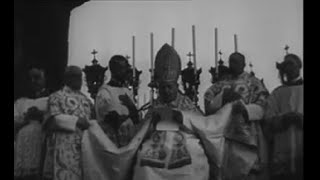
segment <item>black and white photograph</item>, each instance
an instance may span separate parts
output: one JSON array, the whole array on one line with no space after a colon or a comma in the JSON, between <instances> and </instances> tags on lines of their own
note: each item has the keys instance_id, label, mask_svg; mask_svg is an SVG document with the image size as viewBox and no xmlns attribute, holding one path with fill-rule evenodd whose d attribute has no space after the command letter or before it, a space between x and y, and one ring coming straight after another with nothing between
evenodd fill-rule
<instances>
[{"instance_id":1,"label":"black and white photograph","mask_svg":"<svg viewBox=\"0 0 320 180\"><path fill-rule=\"evenodd\" d=\"M304 180L304 174L304 57L304 0L33 0L14 0L14 180Z\"/></svg>"}]
</instances>

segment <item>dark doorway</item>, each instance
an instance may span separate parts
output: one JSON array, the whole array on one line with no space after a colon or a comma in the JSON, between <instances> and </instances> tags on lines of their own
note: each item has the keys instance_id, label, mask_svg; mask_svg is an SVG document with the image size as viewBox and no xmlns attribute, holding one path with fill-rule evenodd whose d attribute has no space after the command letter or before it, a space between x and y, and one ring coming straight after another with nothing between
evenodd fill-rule
<instances>
[{"instance_id":1,"label":"dark doorway","mask_svg":"<svg viewBox=\"0 0 320 180\"><path fill-rule=\"evenodd\" d=\"M22 96L26 93L25 77L27 70L31 67L37 67L45 70L47 78L47 87L50 92L56 91L58 89L62 86L62 76L68 60L68 33L70 14L71 10L87 1L88 0L79 0L69 1L56 0L52 1L46 0L38 0L34 1L22 0L14 0L14 100Z\"/></svg>"}]
</instances>

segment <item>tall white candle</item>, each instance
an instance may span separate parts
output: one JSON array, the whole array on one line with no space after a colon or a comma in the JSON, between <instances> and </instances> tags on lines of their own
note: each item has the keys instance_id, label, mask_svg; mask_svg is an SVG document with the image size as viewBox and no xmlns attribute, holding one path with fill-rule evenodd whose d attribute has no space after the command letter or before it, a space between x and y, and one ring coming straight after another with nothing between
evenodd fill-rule
<instances>
[{"instance_id":1,"label":"tall white candle","mask_svg":"<svg viewBox=\"0 0 320 180\"><path fill-rule=\"evenodd\" d=\"M235 33L234 38L235 53L236 52L238 52L238 48L237 35Z\"/></svg>"},{"instance_id":2,"label":"tall white candle","mask_svg":"<svg viewBox=\"0 0 320 180\"><path fill-rule=\"evenodd\" d=\"M154 58L153 53L154 55L153 50L153 33L151 33L150 36L150 49L151 53L150 51L151 58L150 56L151 65L150 63L151 74L151 78L152 78L153 78L154 72ZM152 80L154 79L152 79L150 79Z\"/></svg>"},{"instance_id":3,"label":"tall white candle","mask_svg":"<svg viewBox=\"0 0 320 180\"><path fill-rule=\"evenodd\" d=\"M192 25L192 37L193 49L193 53L194 65L194 69L196 75L197 70L196 55L196 40L195 29L195 25Z\"/></svg>"},{"instance_id":4,"label":"tall white candle","mask_svg":"<svg viewBox=\"0 0 320 180\"><path fill-rule=\"evenodd\" d=\"M135 80L136 75L135 68L135 36L133 36L132 39L132 59L133 73L133 79Z\"/></svg>"},{"instance_id":5,"label":"tall white candle","mask_svg":"<svg viewBox=\"0 0 320 180\"><path fill-rule=\"evenodd\" d=\"M175 47L175 28L172 28L171 33L171 44L174 49Z\"/></svg>"},{"instance_id":6,"label":"tall white candle","mask_svg":"<svg viewBox=\"0 0 320 180\"><path fill-rule=\"evenodd\" d=\"M218 30L219 29L215 28L215 41L214 39L215 43L215 66L216 70L215 68L216 72L217 77L219 72L218 69Z\"/></svg>"},{"instance_id":7,"label":"tall white candle","mask_svg":"<svg viewBox=\"0 0 320 180\"><path fill-rule=\"evenodd\" d=\"M151 33L150 36L150 56L151 66L150 64L151 68L150 66L151 76L151 82L155 81L154 80L154 60L153 45L153 33ZM150 102L151 106L153 104L153 100L154 92L153 88L151 88L150 93Z\"/></svg>"}]
</instances>

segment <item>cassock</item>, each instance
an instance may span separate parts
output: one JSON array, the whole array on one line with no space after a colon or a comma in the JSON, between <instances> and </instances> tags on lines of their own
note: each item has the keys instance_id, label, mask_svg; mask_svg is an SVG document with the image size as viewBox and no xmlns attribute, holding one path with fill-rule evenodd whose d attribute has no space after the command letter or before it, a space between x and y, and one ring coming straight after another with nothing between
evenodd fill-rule
<instances>
[{"instance_id":1,"label":"cassock","mask_svg":"<svg viewBox=\"0 0 320 180\"><path fill-rule=\"evenodd\" d=\"M282 115L293 112L301 115L302 117L301 121L303 124L303 103L304 105L303 83L301 79L300 82L290 85L283 85L275 89L269 97L268 100L268 105L266 111L265 123L267 128L266 132L272 145L271 150L270 164L272 176L276 176L287 175L291 174L291 179L293 178L302 179L303 171L303 127L297 127L293 125L290 125L289 128L284 129L280 126L283 126L282 120ZM293 121L293 119L289 119L289 121Z\"/></svg>"}]
</instances>

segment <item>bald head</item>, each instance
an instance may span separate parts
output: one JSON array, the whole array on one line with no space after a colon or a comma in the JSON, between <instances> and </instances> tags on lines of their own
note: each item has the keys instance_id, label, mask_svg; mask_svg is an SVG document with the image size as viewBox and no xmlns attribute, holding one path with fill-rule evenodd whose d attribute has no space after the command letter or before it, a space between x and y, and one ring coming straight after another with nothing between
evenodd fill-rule
<instances>
[{"instance_id":1,"label":"bald head","mask_svg":"<svg viewBox=\"0 0 320 180\"><path fill-rule=\"evenodd\" d=\"M302 68L302 62L301 60L297 55L293 54L287 54L284 58L284 66L291 65L291 64L295 66L300 69Z\"/></svg>"},{"instance_id":2,"label":"bald head","mask_svg":"<svg viewBox=\"0 0 320 180\"><path fill-rule=\"evenodd\" d=\"M244 55L240 54L242 53L234 52L236 53L232 53L229 58L229 68L232 74L232 75L237 76L243 73L244 72L245 64L246 66L245 62L245 58Z\"/></svg>"},{"instance_id":3,"label":"bald head","mask_svg":"<svg viewBox=\"0 0 320 180\"><path fill-rule=\"evenodd\" d=\"M284 61L281 63L276 63L276 66L277 68L280 72L280 74L284 74L287 78L288 81L294 80L300 76L300 70L302 67L302 62L300 58L297 55L293 54L288 54L284 57Z\"/></svg>"},{"instance_id":4,"label":"bald head","mask_svg":"<svg viewBox=\"0 0 320 180\"><path fill-rule=\"evenodd\" d=\"M65 77L73 76L77 76L82 75L82 71L80 67L76 66L68 66L65 70L65 74L64 72Z\"/></svg>"},{"instance_id":5,"label":"bald head","mask_svg":"<svg viewBox=\"0 0 320 180\"><path fill-rule=\"evenodd\" d=\"M65 71L64 75L65 85L69 87L73 90L80 90L82 85L82 71L80 67L76 66L68 66Z\"/></svg>"}]
</instances>

